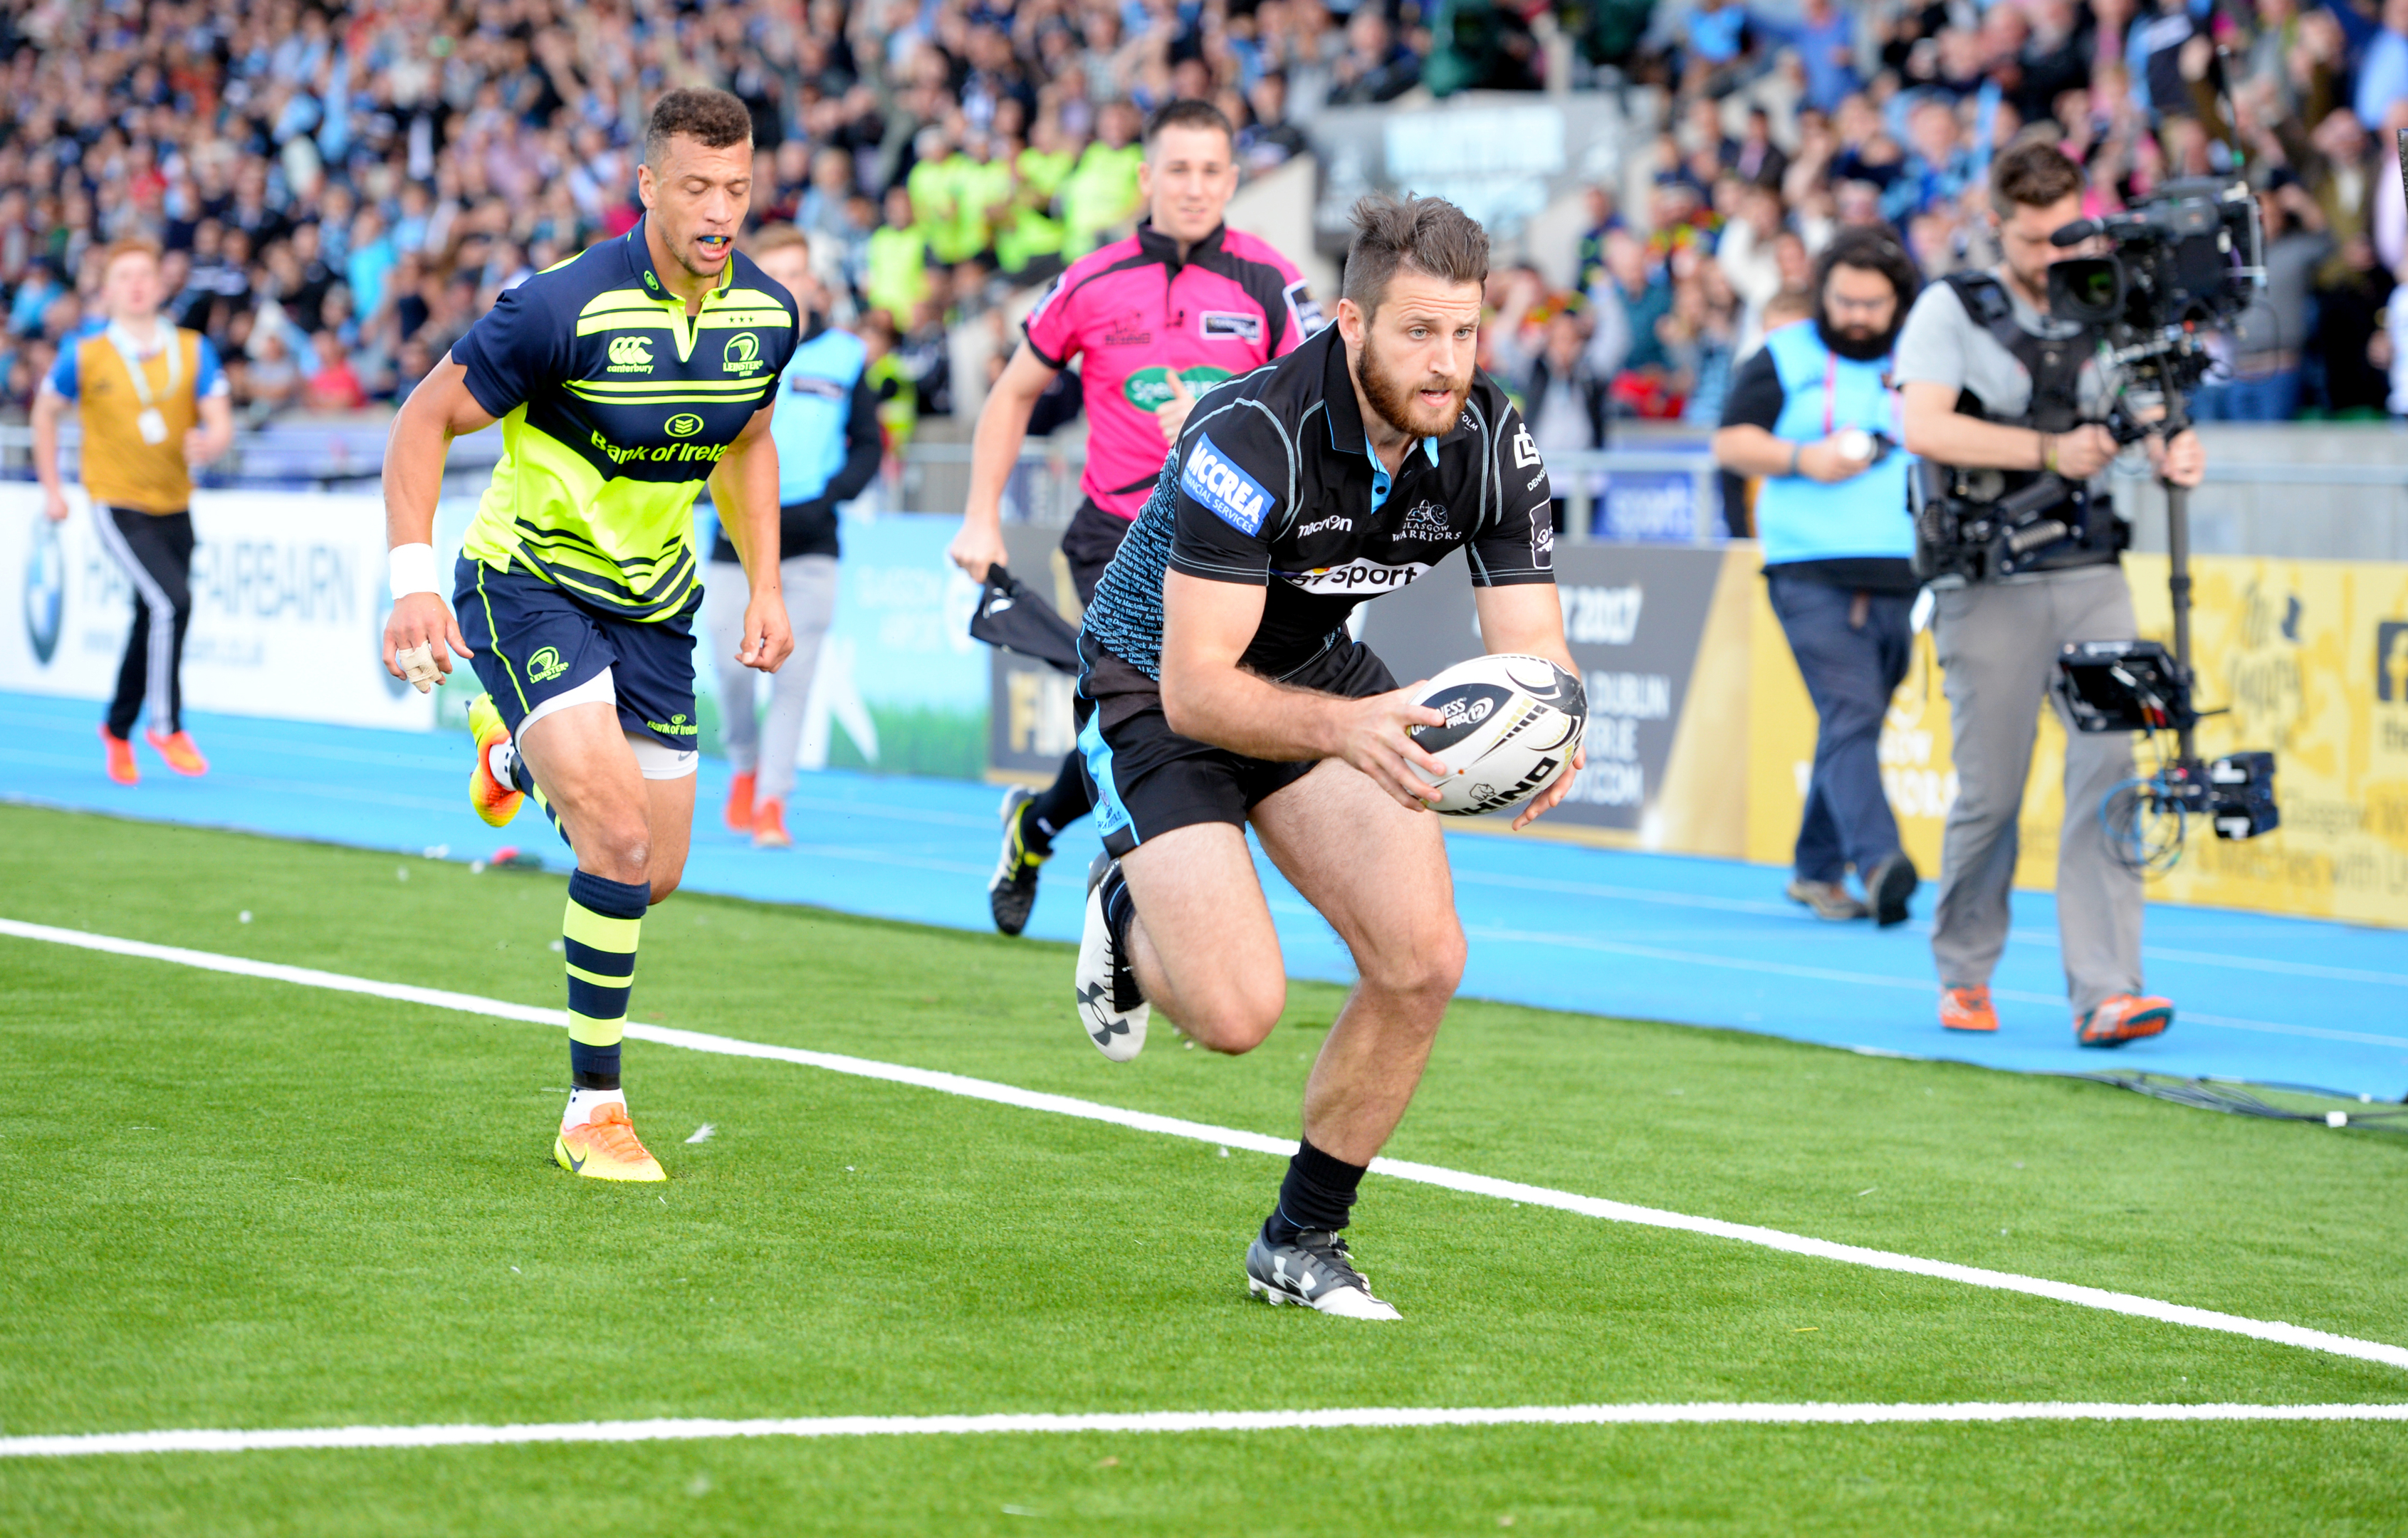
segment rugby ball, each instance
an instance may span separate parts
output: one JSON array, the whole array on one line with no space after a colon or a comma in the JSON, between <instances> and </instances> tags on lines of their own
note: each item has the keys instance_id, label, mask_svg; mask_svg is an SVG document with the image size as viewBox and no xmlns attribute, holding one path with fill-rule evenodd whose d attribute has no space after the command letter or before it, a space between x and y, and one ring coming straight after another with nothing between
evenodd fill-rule
<instances>
[{"instance_id":1,"label":"rugby ball","mask_svg":"<svg viewBox=\"0 0 2408 1538\"><path fill-rule=\"evenodd\" d=\"M1421 688L1416 701L1443 714L1444 724L1410 728L1415 743L1448 766L1450 772L1441 778L1415 769L1442 793L1431 809L1445 815L1476 816L1515 809L1568 773L1584 731L1586 708L1582 680L1547 658L1522 654L1488 654L1453 665Z\"/></svg>"}]
</instances>

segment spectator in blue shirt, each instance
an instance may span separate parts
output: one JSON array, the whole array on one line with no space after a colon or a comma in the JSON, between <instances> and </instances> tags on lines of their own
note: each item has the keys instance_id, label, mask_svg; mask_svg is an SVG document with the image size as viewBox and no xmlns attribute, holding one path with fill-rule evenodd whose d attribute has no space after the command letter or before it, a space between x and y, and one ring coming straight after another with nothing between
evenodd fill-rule
<instances>
[{"instance_id":1,"label":"spectator in blue shirt","mask_svg":"<svg viewBox=\"0 0 2408 1538\"><path fill-rule=\"evenodd\" d=\"M1828 0L1805 0L1799 22L1786 25L1759 17L1752 19L1757 28L1797 50L1806 76L1805 104L1827 113L1835 110L1841 101L1861 87L1855 66L1854 27L1852 16Z\"/></svg>"},{"instance_id":2,"label":"spectator in blue shirt","mask_svg":"<svg viewBox=\"0 0 2408 1538\"><path fill-rule=\"evenodd\" d=\"M1744 32L1749 20L1746 10L1730 0L1701 0L1686 18L1685 34L1691 59L1719 67L1737 59L1744 48Z\"/></svg>"},{"instance_id":3,"label":"spectator in blue shirt","mask_svg":"<svg viewBox=\"0 0 2408 1538\"><path fill-rule=\"evenodd\" d=\"M2359 68L2354 102L2356 115L2370 131L2384 131L2388 119L2408 103L2408 0L2386 0L2382 10L2383 25L2367 46Z\"/></svg>"},{"instance_id":4,"label":"spectator in blue shirt","mask_svg":"<svg viewBox=\"0 0 2408 1538\"><path fill-rule=\"evenodd\" d=\"M381 216L373 205L361 208L353 226L346 274L355 307L360 313L372 314L382 305L386 285L398 255L391 239L384 235Z\"/></svg>"}]
</instances>

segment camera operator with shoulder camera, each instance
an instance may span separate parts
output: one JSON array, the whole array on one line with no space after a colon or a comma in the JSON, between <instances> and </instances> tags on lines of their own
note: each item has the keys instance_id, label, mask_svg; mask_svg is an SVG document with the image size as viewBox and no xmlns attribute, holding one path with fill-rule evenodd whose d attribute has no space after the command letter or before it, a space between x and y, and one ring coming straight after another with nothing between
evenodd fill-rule
<instances>
[{"instance_id":1,"label":"camera operator with shoulder camera","mask_svg":"<svg viewBox=\"0 0 2408 1538\"><path fill-rule=\"evenodd\" d=\"M1971 571L1934 561L1935 639L1951 708L1958 793L1946 823L1933 938L1943 1028L1987 1032L1999 1028L1987 985L2009 935L2009 896L2018 852L2018 818L2042 702L2065 643L2136 638L2134 604L2118 559L2128 532L2106 498L2103 477L2119 448L2107 424L2117 400L2100 364L2098 331L2051 314L2047 275L2053 262L2085 253L2050 238L2082 218L2083 172L2051 143L2028 140L1998 157L1989 182L2004 260L1991 271L1957 274L1925 290L1907 319L1896 352L1905 447L1923 460L1921 489L1928 499L1942 482L1975 503L2048 502L2046 518L2018 523ZM2096 809L2135 771L2129 736L2068 731L2057 887L2062 953L2079 1042L2105 1047L2165 1030L2173 1006L2142 992L2143 877L2114 852ZM2175 486L2198 485L2204 457L2195 434L2144 439L2153 467ZM2125 395L2125 410L2144 418L2157 404Z\"/></svg>"},{"instance_id":2,"label":"camera operator with shoulder camera","mask_svg":"<svg viewBox=\"0 0 2408 1538\"><path fill-rule=\"evenodd\" d=\"M1818 716L1817 740L1787 895L1828 920L1873 917L1885 927L1904 922L1918 876L1903 851L1881 776L1876 748L1892 694L1907 672L1912 650L1911 609L1917 588L1904 455L1893 453L1899 427L1888 381L1891 349L1919 284L1912 259L1888 228L1865 226L1842 229L1818 259L1813 323L1776 329L1738 371L1712 449L1724 469L1762 480L1755 510L1770 599ZM1843 880L1853 865L1864 888L1865 901L1849 895Z\"/></svg>"}]
</instances>

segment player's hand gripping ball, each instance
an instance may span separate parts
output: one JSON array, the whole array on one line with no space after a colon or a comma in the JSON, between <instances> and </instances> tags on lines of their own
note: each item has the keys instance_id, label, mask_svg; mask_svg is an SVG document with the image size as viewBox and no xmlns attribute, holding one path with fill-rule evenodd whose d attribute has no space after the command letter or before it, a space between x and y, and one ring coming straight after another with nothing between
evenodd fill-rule
<instances>
[{"instance_id":1,"label":"player's hand gripping ball","mask_svg":"<svg viewBox=\"0 0 2408 1538\"><path fill-rule=\"evenodd\" d=\"M1410 728L1416 744L1455 770L1440 780L1416 769L1442 792L1432 810L1445 815L1469 816L1512 811L1569 772L1585 729L1586 702L1581 679L1546 658L1521 654L1492 654L1469 659L1448 668L1421 689L1417 702L1443 713L1445 724Z\"/></svg>"}]
</instances>

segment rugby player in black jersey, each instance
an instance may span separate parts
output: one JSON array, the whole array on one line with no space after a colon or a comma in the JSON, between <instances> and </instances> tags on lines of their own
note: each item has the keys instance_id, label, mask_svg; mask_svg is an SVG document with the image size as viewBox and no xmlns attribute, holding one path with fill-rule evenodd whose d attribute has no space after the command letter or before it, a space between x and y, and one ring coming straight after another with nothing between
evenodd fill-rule
<instances>
[{"instance_id":1,"label":"rugby player in black jersey","mask_svg":"<svg viewBox=\"0 0 2408 1538\"><path fill-rule=\"evenodd\" d=\"M1484 230L1451 203L1380 196L1358 204L1337 322L1286 357L1203 395L1083 619L1081 690L1096 708L1080 738L1097 787L1105 851L1092 875L1076 991L1082 1028L1109 1058L1134 1057L1154 1008L1208 1049L1243 1054L1267 1038L1285 1004L1282 952L1243 834L1250 822L1268 856L1349 946L1361 979L1323 1045L1304 1095L1302 1142L1245 1265L1254 1292L1351 1318L1398 1318L1355 1269L1342 1236L1360 1179L1408 1106L1465 959L1444 847L1422 770L1445 771L1407 737L1410 726L1440 724L1346 628L1363 599L1400 588L1464 548L1486 650L1543 655L1571 668L1553 573L1548 477L1520 413L1473 363L1489 248ZM1524 808L1518 828L1562 798L1570 775Z\"/></svg>"}]
</instances>

